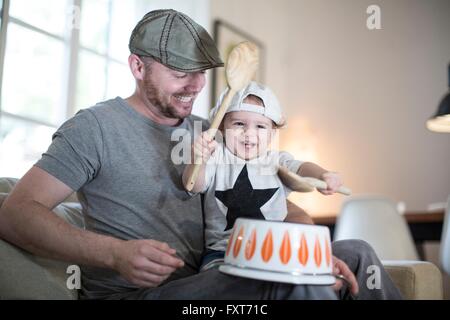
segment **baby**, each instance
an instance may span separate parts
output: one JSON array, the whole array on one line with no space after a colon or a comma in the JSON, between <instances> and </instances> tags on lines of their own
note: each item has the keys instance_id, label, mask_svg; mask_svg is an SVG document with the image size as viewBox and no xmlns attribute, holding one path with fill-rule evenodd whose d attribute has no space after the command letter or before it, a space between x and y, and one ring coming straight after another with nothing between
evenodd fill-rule
<instances>
[{"instance_id":1,"label":"baby","mask_svg":"<svg viewBox=\"0 0 450 320\"><path fill-rule=\"evenodd\" d=\"M270 150L271 143L278 129L285 124L277 98L268 88L252 81L247 87L237 93L232 100L219 129L223 137L224 143L211 139L209 134L203 132L195 141L193 147L193 156L202 159L201 167L192 193L204 193L205 233L206 252L203 259L201 270L205 270L223 263L224 254L233 224L238 217L295 222L299 222L295 213L288 213L286 198L290 191L281 181L276 173L278 166L283 166L300 175L323 179L327 184L327 190L321 190L323 194L332 194L343 184L336 173L330 172L311 162L302 162L293 158L289 153ZM189 163L183 173L184 186L194 165ZM219 99L217 106L211 111L211 119L215 115L225 95L225 91Z\"/></svg>"}]
</instances>

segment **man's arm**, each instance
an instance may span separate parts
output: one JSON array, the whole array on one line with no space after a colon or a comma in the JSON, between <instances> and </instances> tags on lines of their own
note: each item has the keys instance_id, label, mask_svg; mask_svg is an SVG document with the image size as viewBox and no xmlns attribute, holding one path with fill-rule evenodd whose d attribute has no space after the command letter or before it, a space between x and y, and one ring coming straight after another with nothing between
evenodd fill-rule
<instances>
[{"instance_id":1,"label":"man's arm","mask_svg":"<svg viewBox=\"0 0 450 320\"><path fill-rule=\"evenodd\" d=\"M35 254L57 259L92 265L100 267L112 267L111 249L118 241L112 238L102 237L87 231L82 230L73 226L54 214L51 210L73 192L69 187L43 170L37 167L33 167L18 183L3 205L0 211L0 236L5 239ZM98 255L90 255L91 251L98 251Z\"/></svg>"},{"instance_id":2,"label":"man's arm","mask_svg":"<svg viewBox=\"0 0 450 320\"><path fill-rule=\"evenodd\" d=\"M151 240L124 241L112 237L101 235L73 226L54 214L51 210L73 192L68 186L38 167L32 167L19 182L5 201L0 210L0 237L35 254L55 259L63 260L79 264L114 269L130 282L140 286L153 287L165 280L175 269L182 266L183 262L174 256L176 252L166 244Z\"/></svg>"}]
</instances>

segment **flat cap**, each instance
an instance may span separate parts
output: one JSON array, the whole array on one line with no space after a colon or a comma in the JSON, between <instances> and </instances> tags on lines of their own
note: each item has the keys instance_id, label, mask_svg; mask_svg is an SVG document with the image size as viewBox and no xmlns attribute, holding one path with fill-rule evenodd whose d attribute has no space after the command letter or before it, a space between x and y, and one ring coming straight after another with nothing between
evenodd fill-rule
<instances>
[{"instance_id":1,"label":"flat cap","mask_svg":"<svg viewBox=\"0 0 450 320\"><path fill-rule=\"evenodd\" d=\"M272 120L277 126L281 127L285 125L286 121L283 116L281 106L275 94L267 87L252 80L246 87L234 94L226 112L227 113L237 111L243 111L257 113L262 115ZM210 111L210 120L212 121L217 113L227 92L230 89L226 89L221 95L215 107ZM263 107L253 104L244 102L244 99L250 95L256 96L261 99L263 103Z\"/></svg>"},{"instance_id":2,"label":"flat cap","mask_svg":"<svg viewBox=\"0 0 450 320\"><path fill-rule=\"evenodd\" d=\"M224 64L221 59L217 48L213 40L206 30L186 15L180 12L170 9L152 11L146 14L136 26L133 31L130 38L129 47L131 53L141 56L148 56L153 58L164 65L172 69L183 72L194 72L217 67L222 67Z\"/></svg>"}]
</instances>

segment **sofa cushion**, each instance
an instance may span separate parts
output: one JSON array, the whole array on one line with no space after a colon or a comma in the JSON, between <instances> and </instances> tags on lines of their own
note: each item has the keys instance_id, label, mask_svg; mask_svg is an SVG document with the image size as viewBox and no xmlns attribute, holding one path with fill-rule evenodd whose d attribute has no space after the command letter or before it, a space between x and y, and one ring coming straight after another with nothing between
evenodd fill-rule
<instances>
[{"instance_id":1,"label":"sofa cushion","mask_svg":"<svg viewBox=\"0 0 450 320\"><path fill-rule=\"evenodd\" d=\"M0 299L77 299L78 295L77 290L72 290L68 289L66 283L71 274L66 273L67 269L72 263L63 262L55 260L38 257L27 252L5 241L0 240ZM81 213L81 208L79 203L62 203L53 210L58 216L79 227L83 228L84 224ZM0 207L7 195L4 193L0 193Z\"/></svg>"},{"instance_id":2,"label":"sofa cushion","mask_svg":"<svg viewBox=\"0 0 450 320\"><path fill-rule=\"evenodd\" d=\"M0 193L9 193L13 188L16 183L17 183L18 179L12 178L0 178Z\"/></svg>"},{"instance_id":3,"label":"sofa cushion","mask_svg":"<svg viewBox=\"0 0 450 320\"><path fill-rule=\"evenodd\" d=\"M65 273L70 264L54 260L41 258L32 255L0 239L0 259L2 262L0 265L0 279L1 283L0 290L0 299L56 299L60 300L73 299L77 299L78 294L76 290L69 290L66 285L66 281L70 275Z\"/></svg>"}]
</instances>

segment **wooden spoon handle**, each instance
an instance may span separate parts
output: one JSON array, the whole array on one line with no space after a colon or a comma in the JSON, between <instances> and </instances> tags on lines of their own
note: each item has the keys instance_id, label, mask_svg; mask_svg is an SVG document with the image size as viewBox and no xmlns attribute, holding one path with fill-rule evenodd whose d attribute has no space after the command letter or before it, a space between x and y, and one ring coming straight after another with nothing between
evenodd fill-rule
<instances>
[{"instance_id":1,"label":"wooden spoon handle","mask_svg":"<svg viewBox=\"0 0 450 320\"><path fill-rule=\"evenodd\" d=\"M236 91L231 88L229 88L211 124L211 125L206 134L211 138L213 138L219 126L222 121L225 114L234 95L235 95ZM185 187L186 191L191 191L193 188L196 182L201 165L201 158L196 158L194 161L194 166L192 170L190 175L187 180Z\"/></svg>"},{"instance_id":2,"label":"wooden spoon handle","mask_svg":"<svg viewBox=\"0 0 450 320\"><path fill-rule=\"evenodd\" d=\"M325 181L314 178L308 177L302 177L305 181L306 182L316 188L321 190L325 190L327 189L327 185ZM337 189L337 192L342 194L345 195L351 195L351 190L348 188L344 186L342 186Z\"/></svg>"},{"instance_id":3,"label":"wooden spoon handle","mask_svg":"<svg viewBox=\"0 0 450 320\"><path fill-rule=\"evenodd\" d=\"M236 93L236 92L233 88L229 88L229 89L225 95L223 100L212 122L208 131L211 132L215 133L215 132L219 127L224 117L233 97Z\"/></svg>"}]
</instances>

